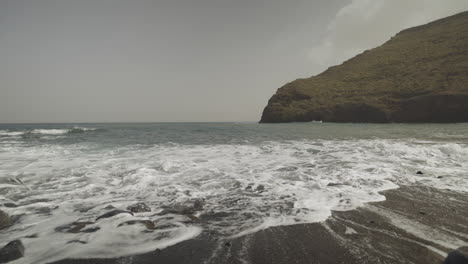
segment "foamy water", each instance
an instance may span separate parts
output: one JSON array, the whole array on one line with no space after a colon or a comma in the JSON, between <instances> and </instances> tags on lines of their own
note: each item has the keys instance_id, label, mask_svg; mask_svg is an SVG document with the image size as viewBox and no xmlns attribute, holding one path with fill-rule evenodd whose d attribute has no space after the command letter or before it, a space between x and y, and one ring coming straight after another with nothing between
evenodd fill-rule
<instances>
[{"instance_id":1,"label":"foamy water","mask_svg":"<svg viewBox=\"0 0 468 264\"><path fill-rule=\"evenodd\" d=\"M115 257L147 252L172 245L207 232L222 239L243 235L273 226L324 221L330 216L332 210L351 210L368 202L385 200L379 192L403 185L422 185L461 191L468 191L468 150L466 137L467 125L452 125L454 129L446 130L447 125L433 126L429 129L420 126L397 129L391 126L306 124L274 125L240 124L200 125L171 125L166 124L124 128L119 126L70 128L52 128L4 129L0 131L0 204L13 203L18 206L1 208L18 220L14 226L0 232L0 246L14 239L22 239L26 249L25 257L13 263L43 263L66 258L94 258ZM116 208L123 210L140 201L151 207L151 212L124 213L108 218L96 220L99 216ZM67 232L70 224L77 221L89 223L78 232ZM150 220L157 228L149 228L143 223L134 220ZM24 137L32 133L40 137ZM194 208L194 202L202 205Z\"/></svg>"}]
</instances>

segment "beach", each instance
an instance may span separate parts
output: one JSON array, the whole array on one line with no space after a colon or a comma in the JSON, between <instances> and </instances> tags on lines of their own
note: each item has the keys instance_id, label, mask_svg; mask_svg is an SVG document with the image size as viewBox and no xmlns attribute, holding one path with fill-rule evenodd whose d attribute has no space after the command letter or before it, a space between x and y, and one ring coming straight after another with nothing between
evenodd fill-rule
<instances>
[{"instance_id":1,"label":"beach","mask_svg":"<svg viewBox=\"0 0 468 264\"><path fill-rule=\"evenodd\" d=\"M382 202L371 203L352 211L338 212L334 210L332 217L321 223L303 224L270 228L242 237L230 240L220 240L212 239L206 234L168 248L141 255L110 259L65 260L53 263L58 264L74 264L141 263L287 263L388 263L441 264L449 252L468 243L468 194L426 187L410 186L404 186L384 193L387 199Z\"/></svg>"}]
</instances>

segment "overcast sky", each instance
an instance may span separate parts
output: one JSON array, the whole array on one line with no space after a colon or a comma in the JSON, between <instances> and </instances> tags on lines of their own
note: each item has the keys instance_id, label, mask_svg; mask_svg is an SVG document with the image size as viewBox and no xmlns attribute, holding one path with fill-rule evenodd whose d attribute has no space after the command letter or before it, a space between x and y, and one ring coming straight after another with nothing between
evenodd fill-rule
<instances>
[{"instance_id":1,"label":"overcast sky","mask_svg":"<svg viewBox=\"0 0 468 264\"><path fill-rule=\"evenodd\" d=\"M200 0L0 0L0 122L70 122L179 121L258 121L267 101L277 88L294 79L312 76L365 50L381 44L402 29L468 10L468 0Z\"/></svg>"}]
</instances>

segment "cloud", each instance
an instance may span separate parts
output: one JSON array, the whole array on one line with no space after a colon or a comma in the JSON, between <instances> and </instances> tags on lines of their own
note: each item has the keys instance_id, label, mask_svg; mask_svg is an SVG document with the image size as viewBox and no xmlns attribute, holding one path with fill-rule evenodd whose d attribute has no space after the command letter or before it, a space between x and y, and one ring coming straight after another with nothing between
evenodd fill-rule
<instances>
[{"instance_id":1,"label":"cloud","mask_svg":"<svg viewBox=\"0 0 468 264\"><path fill-rule=\"evenodd\" d=\"M339 64L365 50L378 46L382 44L403 29L419 25L464 11L468 10L468 1L463 0L361 0L352 0L352 2L340 9L333 20L328 26L325 38L317 45L309 49L308 54L310 58L321 72L328 67L334 65Z\"/></svg>"}]
</instances>

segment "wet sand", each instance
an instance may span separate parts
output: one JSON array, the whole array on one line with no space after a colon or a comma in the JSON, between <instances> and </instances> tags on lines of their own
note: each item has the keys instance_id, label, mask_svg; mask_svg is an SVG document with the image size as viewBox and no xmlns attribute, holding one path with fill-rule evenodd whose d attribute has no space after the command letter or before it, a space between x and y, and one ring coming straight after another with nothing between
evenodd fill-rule
<instances>
[{"instance_id":1,"label":"wet sand","mask_svg":"<svg viewBox=\"0 0 468 264\"><path fill-rule=\"evenodd\" d=\"M59 264L101 264L162 263L166 264L177 263L197 263L211 264L226 263L281 264L346 263L352 264L373 263L388 263L441 264L449 251L468 244L468 193L459 193L448 190L441 190L427 187L403 186L398 189L386 191L387 200L383 202L371 203L352 211L336 212L324 223L304 224L270 228L250 235L230 240L222 240L203 234L195 239L186 241L164 249L140 255L111 259L64 260L54 263Z\"/></svg>"}]
</instances>

